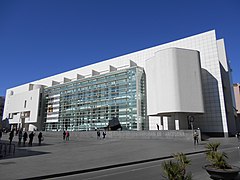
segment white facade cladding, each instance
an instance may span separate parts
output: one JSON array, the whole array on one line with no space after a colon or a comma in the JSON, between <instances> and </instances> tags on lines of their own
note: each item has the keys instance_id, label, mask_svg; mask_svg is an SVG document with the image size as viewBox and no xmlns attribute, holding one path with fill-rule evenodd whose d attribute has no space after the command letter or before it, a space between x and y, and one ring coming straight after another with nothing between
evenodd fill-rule
<instances>
[{"instance_id":1,"label":"white facade cladding","mask_svg":"<svg viewBox=\"0 0 240 180\"><path fill-rule=\"evenodd\" d=\"M4 118L8 118L11 124L16 128L21 128L29 130L36 130L42 126L42 121L44 109L43 110L42 96L41 98L43 89L42 85L37 85L29 84L28 87L25 92L16 93L16 94L12 91L8 91L7 98L7 103L5 103L6 107L6 108L3 110L8 112L8 115L5 115Z\"/></svg>"},{"instance_id":2,"label":"white facade cladding","mask_svg":"<svg viewBox=\"0 0 240 180\"><path fill-rule=\"evenodd\" d=\"M201 76L200 57L197 51L188 50L176 48L170 48L156 52L155 56L146 61L147 86L148 108L147 115L155 115L173 113L186 113L184 112L193 113L204 113L204 108L202 91ZM152 101L152 99L156 99L156 101Z\"/></svg>"},{"instance_id":3,"label":"white facade cladding","mask_svg":"<svg viewBox=\"0 0 240 180\"><path fill-rule=\"evenodd\" d=\"M215 29L207 32L161 45L107 60L94 64L73 70L15 87L7 90L4 113L3 118L11 117L13 113L20 111L12 103L12 98L18 94L25 93L30 97L29 84L37 84L46 87L51 87L55 85L67 83L91 77L96 77L104 74L113 72L136 66L143 68L146 74L146 81L147 103L145 104L148 115L152 115L149 118L149 129L157 129L156 124L159 124L161 129L167 130L170 129L187 129L188 125L189 116L194 117L194 128L199 128L204 132L215 135L233 135L236 131L235 121L231 115L231 103L228 96L232 96L227 92L223 90L227 88L231 89L229 81L223 80L229 73L227 59L225 50L224 41L216 39ZM20 104L24 104L26 97L18 99ZM31 111L36 111L37 105L30 107ZM154 82L157 82L156 86L159 90L154 89ZM35 117L34 122L40 121ZM11 118L10 123L15 123Z\"/></svg>"}]
</instances>

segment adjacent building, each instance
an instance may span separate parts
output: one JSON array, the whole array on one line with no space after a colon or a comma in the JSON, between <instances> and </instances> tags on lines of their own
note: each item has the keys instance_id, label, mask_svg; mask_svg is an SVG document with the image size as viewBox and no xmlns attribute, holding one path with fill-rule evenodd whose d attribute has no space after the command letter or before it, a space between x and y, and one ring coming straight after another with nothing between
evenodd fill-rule
<instances>
[{"instance_id":1,"label":"adjacent building","mask_svg":"<svg viewBox=\"0 0 240 180\"><path fill-rule=\"evenodd\" d=\"M5 98L1 96L0 97L0 120L2 120L3 116L4 104Z\"/></svg>"},{"instance_id":2,"label":"adjacent building","mask_svg":"<svg viewBox=\"0 0 240 180\"><path fill-rule=\"evenodd\" d=\"M239 115L240 113L240 84L239 83L235 83L234 85L233 83L234 94L236 106L236 110Z\"/></svg>"},{"instance_id":3,"label":"adjacent building","mask_svg":"<svg viewBox=\"0 0 240 180\"><path fill-rule=\"evenodd\" d=\"M106 127L111 119L117 118L122 126L123 130L156 130L157 126L161 130L176 130L198 128L205 133L216 136L230 136L236 133L239 122L235 120L234 113L233 91L231 81L231 73L226 54L225 44L223 39L217 39L215 30L207 32L125 55L100 62L56 75L11 88L7 90L4 113L3 118L8 118L11 125L16 128L25 128L26 130L41 129L45 129L51 131L57 131L67 129L71 131L92 130Z\"/></svg>"},{"instance_id":4,"label":"adjacent building","mask_svg":"<svg viewBox=\"0 0 240 180\"><path fill-rule=\"evenodd\" d=\"M240 121L240 84L238 83L234 84L233 83L234 93L235 100L236 106L236 111L237 121Z\"/></svg>"}]
</instances>

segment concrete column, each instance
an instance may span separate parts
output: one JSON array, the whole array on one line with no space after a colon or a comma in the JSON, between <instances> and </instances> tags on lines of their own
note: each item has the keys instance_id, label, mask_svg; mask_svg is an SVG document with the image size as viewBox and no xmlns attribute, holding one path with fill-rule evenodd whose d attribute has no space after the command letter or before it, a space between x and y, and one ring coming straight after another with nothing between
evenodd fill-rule
<instances>
[{"instance_id":1,"label":"concrete column","mask_svg":"<svg viewBox=\"0 0 240 180\"><path fill-rule=\"evenodd\" d=\"M181 122L179 120L175 120L175 130L179 130L180 128L179 122Z\"/></svg>"},{"instance_id":2,"label":"concrete column","mask_svg":"<svg viewBox=\"0 0 240 180\"><path fill-rule=\"evenodd\" d=\"M168 124L168 117L163 117L163 130L168 130L169 129Z\"/></svg>"},{"instance_id":3,"label":"concrete column","mask_svg":"<svg viewBox=\"0 0 240 180\"><path fill-rule=\"evenodd\" d=\"M168 129L171 130L175 130L175 119L174 115L170 117L168 117Z\"/></svg>"},{"instance_id":4,"label":"concrete column","mask_svg":"<svg viewBox=\"0 0 240 180\"><path fill-rule=\"evenodd\" d=\"M160 125L160 130L164 130L164 129L163 116L160 116L160 124L159 127Z\"/></svg>"},{"instance_id":5,"label":"concrete column","mask_svg":"<svg viewBox=\"0 0 240 180\"><path fill-rule=\"evenodd\" d=\"M179 115L177 112L174 116L174 122L175 130L179 130L180 126Z\"/></svg>"},{"instance_id":6,"label":"concrete column","mask_svg":"<svg viewBox=\"0 0 240 180\"><path fill-rule=\"evenodd\" d=\"M187 115L184 113L176 113L176 115L175 113L173 117L174 119L174 126L175 130L184 130L188 129L187 119Z\"/></svg>"}]
</instances>

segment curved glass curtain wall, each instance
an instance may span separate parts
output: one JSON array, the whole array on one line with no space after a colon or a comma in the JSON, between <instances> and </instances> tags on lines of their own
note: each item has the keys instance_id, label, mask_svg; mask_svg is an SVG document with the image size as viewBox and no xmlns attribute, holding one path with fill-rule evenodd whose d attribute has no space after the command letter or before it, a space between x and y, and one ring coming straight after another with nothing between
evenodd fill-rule
<instances>
[{"instance_id":1,"label":"curved glass curtain wall","mask_svg":"<svg viewBox=\"0 0 240 180\"><path fill-rule=\"evenodd\" d=\"M124 130L141 130L145 128L146 114L146 103L145 80L145 74L142 68L138 67L126 69L112 72L66 83L65 84L61 84L46 88L44 92L46 108L45 119L45 129L51 131L56 131L66 129L70 131L93 130L96 128L103 128L107 126L109 121L114 117L118 118Z\"/></svg>"}]
</instances>

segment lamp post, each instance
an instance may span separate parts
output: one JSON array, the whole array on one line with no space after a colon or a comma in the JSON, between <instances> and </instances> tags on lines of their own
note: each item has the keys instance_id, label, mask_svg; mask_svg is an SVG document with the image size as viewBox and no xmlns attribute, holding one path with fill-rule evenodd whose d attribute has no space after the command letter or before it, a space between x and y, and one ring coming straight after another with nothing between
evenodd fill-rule
<instances>
[{"instance_id":1,"label":"lamp post","mask_svg":"<svg viewBox=\"0 0 240 180\"><path fill-rule=\"evenodd\" d=\"M192 132L193 130L193 126L194 120L194 116L190 116L189 114L188 119L189 123L190 121Z\"/></svg>"}]
</instances>

